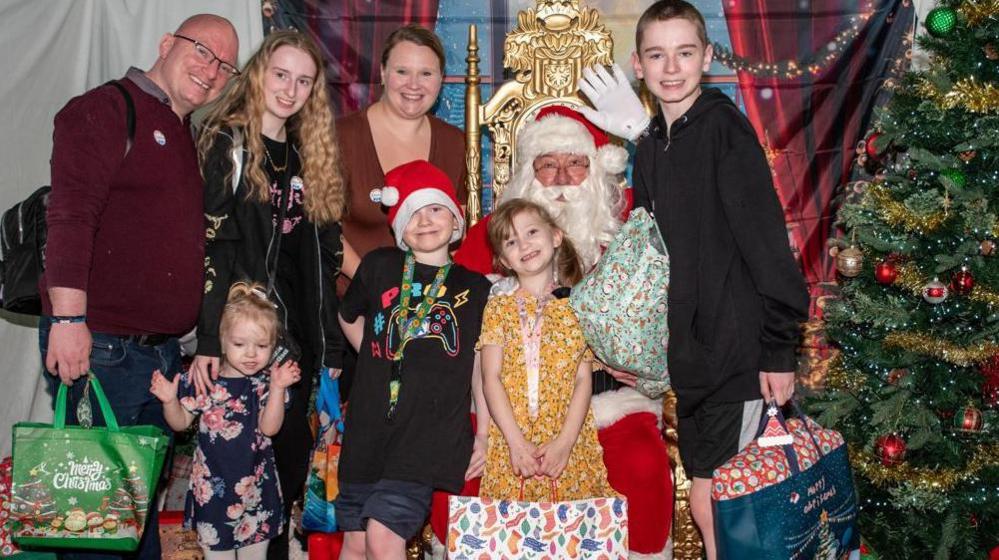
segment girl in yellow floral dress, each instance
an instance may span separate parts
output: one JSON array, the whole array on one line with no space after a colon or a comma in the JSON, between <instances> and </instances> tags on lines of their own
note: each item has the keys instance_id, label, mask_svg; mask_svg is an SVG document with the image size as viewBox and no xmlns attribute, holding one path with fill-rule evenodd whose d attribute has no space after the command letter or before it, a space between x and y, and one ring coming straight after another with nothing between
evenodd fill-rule
<instances>
[{"instance_id":1,"label":"girl in yellow floral dress","mask_svg":"<svg viewBox=\"0 0 999 560\"><path fill-rule=\"evenodd\" d=\"M544 208L524 199L515 199L501 205L491 216L487 234L500 266L517 277L518 286L511 294L494 296L486 306L480 338L481 363L485 395L493 422L489 433L486 463L479 494L484 497L541 501L553 499L566 500L615 495L609 484L590 409L592 357L562 286L571 286L581 278L581 267L575 251Z\"/></svg>"}]
</instances>

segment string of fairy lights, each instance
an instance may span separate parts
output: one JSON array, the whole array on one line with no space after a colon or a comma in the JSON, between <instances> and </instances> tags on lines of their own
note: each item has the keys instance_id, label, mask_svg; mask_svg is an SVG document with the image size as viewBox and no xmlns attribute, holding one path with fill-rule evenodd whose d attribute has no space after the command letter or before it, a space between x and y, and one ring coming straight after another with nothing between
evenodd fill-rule
<instances>
[{"instance_id":1,"label":"string of fairy lights","mask_svg":"<svg viewBox=\"0 0 999 560\"><path fill-rule=\"evenodd\" d=\"M808 74L815 76L822 74L829 66L839 60L845 50L858 36L874 13L873 0L869 0L861 5L859 12L849 17L844 28L820 49L801 59L790 59L771 62L736 55L732 49L717 42L713 43L714 59L724 66L738 72L744 72L757 76L790 79L798 78Z\"/></svg>"}]
</instances>

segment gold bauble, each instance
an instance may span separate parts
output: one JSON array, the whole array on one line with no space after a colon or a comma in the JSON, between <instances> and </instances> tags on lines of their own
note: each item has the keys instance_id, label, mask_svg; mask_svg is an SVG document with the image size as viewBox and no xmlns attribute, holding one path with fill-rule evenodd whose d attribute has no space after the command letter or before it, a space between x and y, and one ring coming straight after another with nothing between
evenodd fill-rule
<instances>
[{"instance_id":1,"label":"gold bauble","mask_svg":"<svg viewBox=\"0 0 999 560\"><path fill-rule=\"evenodd\" d=\"M864 258L863 252L855 246L851 246L838 252L836 256L836 266L839 273L846 277L852 278L858 276L862 270Z\"/></svg>"},{"instance_id":2,"label":"gold bauble","mask_svg":"<svg viewBox=\"0 0 999 560\"><path fill-rule=\"evenodd\" d=\"M996 245L994 241L986 239L980 242L980 251L982 255L987 256L991 255L995 251Z\"/></svg>"}]
</instances>

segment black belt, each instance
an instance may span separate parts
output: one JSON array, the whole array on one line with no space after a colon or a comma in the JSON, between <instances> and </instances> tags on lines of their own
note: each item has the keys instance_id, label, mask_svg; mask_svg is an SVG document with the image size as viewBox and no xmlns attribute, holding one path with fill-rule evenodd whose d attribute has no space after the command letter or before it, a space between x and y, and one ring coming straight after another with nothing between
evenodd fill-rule
<instances>
[{"instance_id":1,"label":"black belt","mask_svg":"<svg viewBox=\"0 0 999 560\"><path fill-rule=\"evenodd\" d=\"M627 386L616 379L606 371L601 369L592 372L592 394L597 395L604 392L616 390Z\"/></svg>"},{"instance_id":2,"label":"black belt","mask_svg":"<svg viewBox=\"0 0 999 560\"><path fill-rule=\"evenodd\" d=\"M145 335L117 335L123 342L130 342L142 346L149 346L149 347L161 345L172 339L177 338L177 335L159 334L149 334Z\"/></svg>"}]
</instances>

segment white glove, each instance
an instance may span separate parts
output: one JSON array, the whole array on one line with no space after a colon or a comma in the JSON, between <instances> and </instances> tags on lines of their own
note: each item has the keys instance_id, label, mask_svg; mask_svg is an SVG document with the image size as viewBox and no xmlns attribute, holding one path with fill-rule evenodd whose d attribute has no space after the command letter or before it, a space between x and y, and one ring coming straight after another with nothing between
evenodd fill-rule
<instances>
[{"instance_id":1,"label":"white glove","mask_svg":"<svg viewBox=\"0 0 999 560\"><path fill-rule=\"evenodd\" d=\"M578 88L592 103L596 110L584 106L578 109L586 118L605 131L630 141L635 141L648 126L651 120L645 109L620 66L614 63L613 68L614 75L612 77L603 66L599 65L583 69Z\"/></svg>"}]
</instances>

